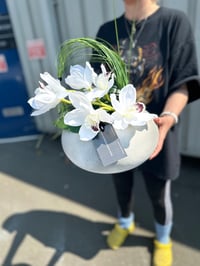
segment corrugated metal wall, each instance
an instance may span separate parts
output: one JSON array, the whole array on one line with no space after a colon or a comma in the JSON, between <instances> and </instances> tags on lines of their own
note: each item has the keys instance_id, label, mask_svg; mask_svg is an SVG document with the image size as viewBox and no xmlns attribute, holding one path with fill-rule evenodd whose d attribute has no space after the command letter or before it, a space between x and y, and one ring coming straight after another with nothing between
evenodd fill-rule
<instances>
[{"instance_id":1,"label":"corrugated metal wall","mask_svg":"<svg viewBox=\"0 0 200 266\"><path fill-rule=\"evenodd\" d=\"M198 157L200 157L200 127L199 123L200 105L200 101L196 101L196 102L191 104L187 106L183 113L182 117L182 122L180 144L180 149L182 154ZM200 70L200 49L199 51L200 43L200 18L199 14L200 6L200 0L165 0L162 1L163 5L174 8L179 9L185 12L188 16L190 20L195 36L199 66Z\"/></svg>"},{"instance_id":2,"label":"corrugated metal wall","mask_svg":"<svg viewBox=\"0 0 200 266\"><path fill-rule=\"evenodd\" d=\"M34 89L38 86L39 73L47 71L54 75L56 74L56 67L55 62L59 45L65 40L77 37L95 37L97 31L100 24L122 14L123 10L123 0L35 0L7 0L7 2L13 24L19 51L26 80L29 93L32 97ZM181 152L184 154L200 157L200 143L199 139L200 133L200 128L198 124L198 114L200 111L200 101L186 108L182 119L181 144L180 142ZM180 9L186 13L189 17L195 33L197 47L200 47L200 17L197 10L200 10L200 1L196 0L161 0L159 4ZM46 50L46 57L42 59L30 60L27 53L27 40L42 39L44 42ZM56 111L52 111L35 119L39 129L45 132L55 132L56 130L52 125L56 115ZM198 51L198 58L200 63L200 51Z\"/></svg>"},{"instance_id":3,"label":"corrugated metal wall","mask_svg":"<svg viewBox=\"0 0 200 266\"><path fill-rule=\"evenodd\" d=\"M70 1L68 0L58 0L55 1L57 8L57 16L61 31L60 36L61 41L70 38L85 36L94 37L100 24L111 19L116 16L117 16L123 12L123 4L122 0L79 0Z\"/></svg>"},{"instance_id":4,"label":"corrugated metal wall","mask_svg":"<svg viewBox=\"0 0 200 266\"><path fill-rule=\"evenodd\" d=\"M55 60L59 43L58 32L56 24L56 19L53 7L53 1L49 0L36 0L32 1L28 0L20 0L12 1L7 1L14 30L21 61L23 68L28 92L30 96L33 96L33 93L36 87L38 87L39 73L47 71L53 74L57 73L56 72L55 65ZM27 47L28 41L37 40L35 39L39 39L43 40L45 47L47 56L45 58L41 59L30 60L28 54ZM36 118L35 117L38 129L43 130L46 132L54 132L55 130L52 122L56 119L56 113L57 112L53 111Z\"/></svg>"}]
</instances>

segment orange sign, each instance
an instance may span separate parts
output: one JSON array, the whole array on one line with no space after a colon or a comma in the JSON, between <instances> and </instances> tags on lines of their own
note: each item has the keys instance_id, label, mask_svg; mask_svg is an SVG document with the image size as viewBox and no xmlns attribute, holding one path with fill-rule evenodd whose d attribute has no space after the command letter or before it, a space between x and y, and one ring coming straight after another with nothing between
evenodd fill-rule
<instances>
[{"instance_id":1,"label":"orange sign","mask_svg":"<svg viewBox=\"0 0 200 266\"><path fill-rule=\"evenodd\" d=\"M27 46L28 56L30 60L39 59L44 59L46 56L46 50L45 45L43 39L36 39L32 40L28 40L27 42Z\"/></svg>"}]
</instances>

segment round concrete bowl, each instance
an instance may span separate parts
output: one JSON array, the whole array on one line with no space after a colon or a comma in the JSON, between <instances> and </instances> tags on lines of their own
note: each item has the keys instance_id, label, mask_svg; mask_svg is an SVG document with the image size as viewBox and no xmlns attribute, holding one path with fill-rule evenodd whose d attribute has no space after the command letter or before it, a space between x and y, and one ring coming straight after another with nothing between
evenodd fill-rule
<instances>
[{"instance_id":1,"label":"round concrete bowl","mask_svg":"<svg viewBox=\"0 0 200 266\"><path fill-rule=\"evenodd\" d=\"M149 120L145 126L130 126L124 130L115 130L122 145L127 155L126 157L119 160L118 161L107 166L104 166L101 161L93 143L94 140L88 141L80 141L79 134L64 130L61 137L61 143L64 151L69 160L74 164L80 168L90 172L102 174L109 174L123 172L135 168L145 162L150 156L153 152L158 142L158 138L159 134L157 126L153 120Z\"/></svg>"}]
</instances>

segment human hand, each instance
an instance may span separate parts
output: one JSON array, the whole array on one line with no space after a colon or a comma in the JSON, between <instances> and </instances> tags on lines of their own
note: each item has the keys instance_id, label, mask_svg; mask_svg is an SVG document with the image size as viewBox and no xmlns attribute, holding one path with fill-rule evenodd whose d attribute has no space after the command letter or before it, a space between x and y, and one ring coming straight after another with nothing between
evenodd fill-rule
<instances>
[{"instance_id":1,"label":"human hand","mask_svg":"<svg viewBox=\"0 0 200 266\"><path fill-rule=\"evenodd\" d=\"M154 151L150 157L149 159L151 160L153 159L159 154L163 147L164 142L168 132L173 125L174 125L174 121L173 117L169 116L165 116L161 117L158 117L154 119L154 121L157 125L159 130L159 136L158 143Z\"/></svg>"}]
</instances>

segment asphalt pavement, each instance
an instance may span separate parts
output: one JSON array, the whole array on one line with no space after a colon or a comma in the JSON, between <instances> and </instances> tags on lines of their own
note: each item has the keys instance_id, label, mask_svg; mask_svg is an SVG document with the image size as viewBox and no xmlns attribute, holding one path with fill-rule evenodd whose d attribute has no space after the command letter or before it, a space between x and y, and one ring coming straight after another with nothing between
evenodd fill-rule
<instances>
[{"instance_id":1,"label":"asphalt pavement","mask_svg":"<svg viewBox=\"0 0 200 266\"><path fill-rule=\"evenodd\" d=\"M0 266L7 266L132 266L151 266L152 248L152 242L154 235L153 219L151 206L148 199L140 173L137 174L135 191L136 195L135 209L137 230L127 240L124 246L115 252L108 248L105 241L106 236L114 223L117 211L116 201L111 176L90 173L80 169L71 163L65 156L62 150L59 137L55 138L51 135L45 135L33 140L0 144ZM172 194L174 205L174 225L172 234L174 257L174 266L196 266L200 265L200 169L200 158L183 157L180 178L173 183Z\"/></svg>"}]
</instances>

